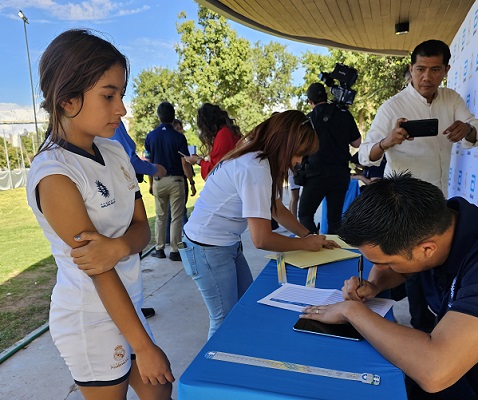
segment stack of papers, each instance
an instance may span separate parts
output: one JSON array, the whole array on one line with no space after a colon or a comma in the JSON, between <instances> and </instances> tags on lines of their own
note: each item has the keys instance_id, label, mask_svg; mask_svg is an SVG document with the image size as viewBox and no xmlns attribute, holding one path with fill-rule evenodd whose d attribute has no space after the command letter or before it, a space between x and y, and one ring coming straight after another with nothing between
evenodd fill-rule
<instances>
[{"instance_id":1,"label":"stack of papers","mask_svg":"<svg viewBox=\"0 0 478 400\"><path fill-rule=\"evenodd\" d=\"M341 291L334 289L321 289L286 283L269 295L258 301L258 303L294 311L301 312L306 306L324 305L328 305L343 301L342 295ZM396 302L390 299L375 298L368 300L364 303L373 311L384 317L385 315Z\"/></svg>"}]
</instances>

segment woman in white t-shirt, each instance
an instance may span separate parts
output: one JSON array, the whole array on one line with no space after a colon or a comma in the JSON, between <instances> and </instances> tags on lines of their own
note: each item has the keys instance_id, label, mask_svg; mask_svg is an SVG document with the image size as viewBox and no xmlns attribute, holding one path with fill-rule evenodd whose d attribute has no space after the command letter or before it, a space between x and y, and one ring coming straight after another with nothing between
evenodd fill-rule
<instances>
[{"instance_id":1,"label":"woman in white t-shirt","mask_svg":"<svg viewBox=\"0 0 478 400\"><path fill-rule=\"evenodd\" d=\"M27 182L27 200L50 244L58 269L56 285L53 290L50 312L50 332L75 381L86 399L125 399L129 383L141 399L170 399L173 378L168 358L156 344L141 310L143 298L139 253L150 240L149 226L134 170L121 144L110 140L126 111L122 100L126 87L129 70L128 61L112 44L86 30L73 29L62 33L52 41L40 59L40 85L44 98L42 106L50 115L47 137L33 160Z\"/></svg>"},{"instance_id":2,"label":"woman in white t-shirt","mask_svg":"<svg viewBox=\"0 0 478 400\"><path fill-rule=\"evenodd\" d=\"M211 171L190 218L184 229L183 241L185 246L180 252L186 272L196 282L209 311L210 319L209 338L215 332L225 317L252 282L251 272L242 252L241 235L248 226L252 240L256 248L279 252L297 250L318 251L324 247L338 247L335 242L326 240L325 236L311 234L284 206L281 199L284 183L287 179L289 169L301 161L303 156L313 154L318 149L318 139L310 120L300 111L291 110L274 115L253 129L236 148ZM293 238L281 235L271 230L271 217L298 237Z\"/></svg>"}]
</instances>

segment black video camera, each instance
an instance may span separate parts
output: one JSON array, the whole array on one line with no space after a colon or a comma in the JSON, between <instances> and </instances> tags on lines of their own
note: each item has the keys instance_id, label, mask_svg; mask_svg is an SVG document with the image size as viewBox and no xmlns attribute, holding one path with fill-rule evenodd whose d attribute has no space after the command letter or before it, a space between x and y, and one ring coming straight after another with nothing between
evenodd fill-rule
<instances>
[{"instance_id":1,"label":"black video camera","mask_svg":"<svg viewBox=\"0 0 478 400\"><path fill-rule=\"evenodd\" d=\"M336 63L334 70L330 73L322 72L319 75L319 79L323 81L327 86L331 88L331 92L334 97L333 102L343 108L352 104L356 95L356 91L351 89L351 87L356 81L358 77L358 73L356 69L352 68L340 63ZM335 85L335 80L339 81L339 85Z\"/></svg>"}]
</instances>

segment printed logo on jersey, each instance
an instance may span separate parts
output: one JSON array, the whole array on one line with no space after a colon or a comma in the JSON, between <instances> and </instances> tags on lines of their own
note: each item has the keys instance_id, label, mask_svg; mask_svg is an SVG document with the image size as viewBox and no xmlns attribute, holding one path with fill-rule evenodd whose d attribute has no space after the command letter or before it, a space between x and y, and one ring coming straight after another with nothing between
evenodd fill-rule
<instances>
[{"instance_id":1,"label":"printed logo on jersey","mask_svg":"<svg viewBox=\"0 0 478 400\"><path fill-rule=\"evenodd\" d=\"M128 183L128 188L130 191L135 189L136 186L135 183L131 177L128 171L122 166L121 165L121 169L122 171L124 176Z\"/></svg>"},{"instance_id":2,"label":"printed logo on jersey","mask_svg":"<svg viewBox=\"0 0 478 400\"><path fill-rule=\"evenodd\" d=\"M108 189L103 183L96 179L95 183L97 187L98 192L105 198L109 198L110 197L110 193ZM115 204L116 200L114 198L112 199L100 204L100 207L103 208L107 207L113 204Z\"/></svg>"},{"instance_id":3,"label":"printed logo on jersey","mask_svg":"<svg viewBox=\"0 0 478 400\"><path fill-rule=\"evenodd\" d=\"M98 180L95 181L98 191L103 197L108 198L110 195L108 188L102 183Z\"/></svg>"},{"instance_id":4,"label":"printed logo on jersey","mask_svg":"<svg viewBox=\"0 0 478 400\"><path fill-rule=\"evenodd\" d=\"M223 161L220 161L213 169L210 173L211 176L215 174L216 171L221 167L222 167Z\"/></svg>"},{"instance_id":5,"label":"printed logo on jersey","mask_svg":"<svg viewBox=\"0 0 478 400\"><path fill-rule=\"evenodd\" d=\"M450 293L448 303L448 309L451 308L452 305L454 300L455 300L455 291L457 278L456 275L453 281L450 289Z\"/></svg>"},{"instance_id":6,"label":"printed logo on jersey","mask_svg":"<svg viewBox=\"0 0 478 400\"><path fill-rule=\"evenodd\" d=\"M118 345L114 348L113 357L116 362L110 365L110 369L115 369L120 367L126 363L129 359L129 358L130 357L126 356L126 352L122 345Z\"/></svg>"}]
</instances>

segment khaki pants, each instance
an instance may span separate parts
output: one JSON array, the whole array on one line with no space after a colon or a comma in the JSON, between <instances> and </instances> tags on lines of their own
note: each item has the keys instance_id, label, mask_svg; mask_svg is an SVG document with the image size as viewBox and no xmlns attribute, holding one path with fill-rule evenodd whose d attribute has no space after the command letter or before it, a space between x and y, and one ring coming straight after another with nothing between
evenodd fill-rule
<instances>
[{"instance_id":1,"label":"khaki pants","mask_svg":"<svg viewBox=\"0 0 478 400\"><path fill-rule=\"evenodd\" d=\"M181 241L182 231L182 220L184 212L185 195L184 184L184 176L167 176L153 181L153 193L155 197L156 215L155 233L156 247L157 250L165 248L165 244L167 223L168 204L171 210L170 240L171 252L178 252L177 244Z\"/></svg>"}]
</instances>

